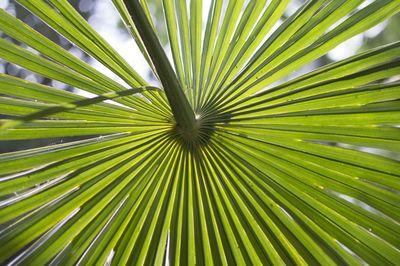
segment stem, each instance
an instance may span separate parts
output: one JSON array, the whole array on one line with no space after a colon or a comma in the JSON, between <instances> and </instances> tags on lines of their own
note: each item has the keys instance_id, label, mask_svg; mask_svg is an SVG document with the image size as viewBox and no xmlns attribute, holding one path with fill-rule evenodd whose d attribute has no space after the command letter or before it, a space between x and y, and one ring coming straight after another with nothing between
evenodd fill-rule
<instances>
[{"instance_id":1,"label":"stem","mask_svg":"<svg viewBox=\"0 0 400 266\"><path fill-rule=\"evenodd\" d=\"M162 84L177 124L182 131L191 132L196 128L196 121L194 112L181 88L175 73L171 66L167 57L141 5L138 0L123 0L131 16L143 42L150 56Z\"/></svg>"}]
</instances>

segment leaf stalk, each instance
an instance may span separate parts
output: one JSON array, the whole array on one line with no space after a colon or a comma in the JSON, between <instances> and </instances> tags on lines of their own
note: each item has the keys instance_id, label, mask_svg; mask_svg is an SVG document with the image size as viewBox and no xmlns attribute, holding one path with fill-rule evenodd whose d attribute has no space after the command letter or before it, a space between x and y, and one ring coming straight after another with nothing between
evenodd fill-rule
<instances>
[{"instance_id":1,"label":"leaf stalk","mask_svg":"<svg viewBox=\"0 0 400 266\"><path fill-rule=\"evenodd\" d=\"M178 127L184 132L193 132L197 126L195 115L191 106L183 91L174 71L159 41L139 1L140 0L123 0L135 24L141 38L148 52L157 72L157 74L162 84Z\"/></svg>"}]
</instances>

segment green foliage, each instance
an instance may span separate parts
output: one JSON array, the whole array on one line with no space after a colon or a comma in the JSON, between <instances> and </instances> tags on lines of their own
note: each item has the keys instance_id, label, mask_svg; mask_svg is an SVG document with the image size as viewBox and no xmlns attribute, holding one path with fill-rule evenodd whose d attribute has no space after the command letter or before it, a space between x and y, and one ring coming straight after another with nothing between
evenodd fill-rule
<instances>
[{"instance_id":1,"label":"green foliage","mask_svg":"<svg viewBox=\"0 0 400 266\"><path fill-rule=\"evenodd\" d=\"M290 0L211 1L210 10L203 10L202 1L164 0L160 9L164 12L172 58L170 63L156 33L147 2L143 0L112 0L114 5L159 82L159 87L151 87L118 52L109 45L66 0L17 0L20 4L122 79L124 84L115 81L76 57L4 10L0 10L0 30L25 46L0 38L0 58L33 72L94 94L93 99L0 73L0 113L8 117L0 122L0 141L78 137L82 140L0 154L0 263L31 265L101 265L108 263L115 265L160 265L166 262L185 265L281 265L285 264L338 265L396 265L400 258L400 166L396 157L400 152L400 82L400 42L393 42L325 66L288 81L283 81L291 73L323 56L339 44L400 12L400 3L396 0L377 0L360 8L363 0L308 0L290 16L285 16ZM203 12L208 15L204 30L202 24Z\"/></svg>"}]
</instances>

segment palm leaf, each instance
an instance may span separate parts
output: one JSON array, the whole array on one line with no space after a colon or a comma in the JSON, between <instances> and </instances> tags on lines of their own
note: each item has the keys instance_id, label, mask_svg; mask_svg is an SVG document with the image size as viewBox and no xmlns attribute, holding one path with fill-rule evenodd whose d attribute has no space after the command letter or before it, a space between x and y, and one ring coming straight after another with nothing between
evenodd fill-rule
<instances>
[{"instance_id":1,"label":"palm leaf","mask_svg":"<svg viewBox=\"0 0 400 266\"><path fill-rule=\"evenodd\" d=\"M162 0L173 61L169 61L157 37L147 2L136 0L112 1L159 82L159 87L151 87L80 15L66 0L18 0L18 2L59 33L119 76L125 83L114 81L56 44L4 10L0 10L0 30L26 46L15 44L5 39L0 39L0 58L36 73L94 94L92 99L0 73L0 113L5 116L0 125L0 141L77 137L82 139L64 143L0 154L0 263L5 264L53 265L134 264L200 264L215 265L350 264L390 265L398 263L400 256L400 166L398 161L400 150L400 84L397 79L400 72L400 42L385 45L325 66L293 79L284 78L290 73L321 57L340 43L386 20L400 11L400 2L392 0L379 0L363 6L363 0L308 0L289 16L284 15L291 1L211 1L207 10L201 1ZM203 13L208 15L205 29L202 24Z\"/></svg>"}]
</instances>

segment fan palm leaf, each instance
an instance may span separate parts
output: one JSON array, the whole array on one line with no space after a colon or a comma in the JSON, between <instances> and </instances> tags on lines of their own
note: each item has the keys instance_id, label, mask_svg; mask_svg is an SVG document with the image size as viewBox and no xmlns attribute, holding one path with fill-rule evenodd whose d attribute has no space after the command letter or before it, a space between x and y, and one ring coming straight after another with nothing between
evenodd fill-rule
<instances>
[{"instance_id":1,"label":"fan palm leaf","mask_svg":"<svg viewBox=\"0 0 400 266\"><path fill-rule=\"evenodd\" d=\"M400 2L393 0L378 0L365 4L363 0L308 0L290 15L285 12L292 2L287 0L211 1L206 11L202 1L161 0L172 56L169 60L160 42L146 0L116 0L112 1L158 81L159 86L150 86L100 34L65 0L17 0L20 4L86 53L116 74L122 81L115 81L73 55L4 10L0 9L0 30L23 45L16 44L8 39L0 39L0 57L27 70L93 94L90 98L0 73L0 113L5 116L0 125L0 141L77 137L81 140L0 154L0 262L7 264L52 265L91 264L157 264L208 265L359 264L386 265L397 264L400 258L400 191L398 155L400 151L400 82L400 42L391 43L324 66L294 78L286 78L290 74L321 57L341 43L400 12ZM203 29L203 14L208 15Z\"/></svg>"}]
</instances>

